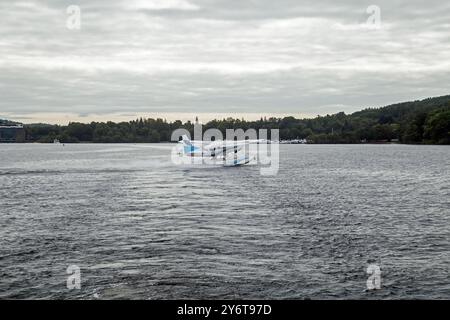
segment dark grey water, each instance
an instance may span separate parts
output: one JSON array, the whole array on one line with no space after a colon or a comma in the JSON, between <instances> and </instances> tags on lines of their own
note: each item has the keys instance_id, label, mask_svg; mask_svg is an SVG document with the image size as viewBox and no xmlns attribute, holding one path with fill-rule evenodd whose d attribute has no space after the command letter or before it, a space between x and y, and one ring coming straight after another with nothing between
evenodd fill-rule
<instances>
[{"instance_id":1,"label":"dark grey water","mask_svg":"<svg viewBox=\"0 0 450 320\"><path fill-rule=\"evenodd\" d=\"M280 170L277 176L260 176L258 167L184 169L170 164L169 145L23 145L0 145L0 298L119 298L145 299L188 298L271 298L275 299L320 298L394 299L405 298L450 298L450 178L449 171L450 148L442 146L362 145L281 145ZM382 288L376 291L366 291L366 268L370 262L381 266ZM68 265L78 265L81 270L81 290L68 290L66 286Z\"/></svg>"}]
</instances>

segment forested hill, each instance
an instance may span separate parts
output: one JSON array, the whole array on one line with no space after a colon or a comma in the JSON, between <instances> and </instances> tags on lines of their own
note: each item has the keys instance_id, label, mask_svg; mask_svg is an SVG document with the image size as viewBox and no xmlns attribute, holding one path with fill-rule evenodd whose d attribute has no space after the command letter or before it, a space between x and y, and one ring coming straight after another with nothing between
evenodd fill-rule
<instances>
[{"instance_id":1,"label":"forested hill","mask_svg":"<svg viewBox=\"0 0 450 320\"><path fill-rule=\"evenodd\" d=\"M3 119L0 119L0 126L13 126L21 124L19 123Z\"/></svg>"},{"instance_id":2,"label":"forested hill","mask_svg":"<svg viewBox=\"0 0 450 320\"><path fill-rule=\"evenodd\" d=\"M257 121L248 121L230 118L221 120L213 120L204 125L204 129L213 128L218 128L224 133L227 128L256 129L265 128L269 129L276 128L280 129L280 139L306 139L311 143L349 143L398 141L405 143L450 144L450 95L418 101L401 103L379 108L370 108L347 115L343 112L331 115L321 116L311 119L296 119L292 117L261 119ZM110 122L93 122L89 124L71 123L67 126L47 125L43 124L25 125L26 141L50 142L57 138L62 142L152 142L169 141L171 132L178 128L184 128L193 131L193 123L189 122L184 123L180 121L168 122L162 119L138 119L133 121L116 123Z\"/></svg>"}]
</instances>

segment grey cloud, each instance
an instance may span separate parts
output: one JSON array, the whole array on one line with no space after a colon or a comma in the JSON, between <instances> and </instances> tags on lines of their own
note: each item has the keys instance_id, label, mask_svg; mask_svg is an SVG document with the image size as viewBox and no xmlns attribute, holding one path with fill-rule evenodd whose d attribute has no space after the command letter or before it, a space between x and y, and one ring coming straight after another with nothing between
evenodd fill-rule
<instances>
[{"instance_id":1,"label":"grey cloud","mask_svg":"<svg viewBox=\"0 0 450 320\"><path fill-rule=\"evenodd\" d=\"M134 8L126 1L78 0L82 13L82 28L79 32L65 29L66 7L75 1L35 1L21 3L0 3L0 10L6 13L0 23L0 113L26 114L40 112L77 113L88 117L89 113L97 113L180 112L227 112L304 113L311 114L355 111L360 108L449 93L446 85L450 79L450 4L439 1L376 1L381 8L382 30L367 30L363 24L367 18L366 8L372 1L300 1L290 0L268 1L187 0L196 10L177 9L176 0L171 7L155 10Z\"/></svg>"},{"instance_id":2,"label":"grey cloud","mask_svg":"<svg viewBox=\"0 0 450 320\"><path fill-rule=\"evenodd\" d=\"M446 82L448 75L444 72L433 74L431 82L429 75L413 78L406 75L388 76L382 73L357 74L346 80L342 79L339 74L332 76L317 71L291 70L293 71L272 73L263 77L256 75L233 77L213 76L207 73L194 75L184 74L132 75L120 72L83 76L69 72L52 72L48 79L43 79L41 74L27 72L13 77L5 73L0 77L0 81L8 80L8 84L2 94L3 99L13 103L2 106L2 111L11 113L56 112L68 113L76 111L81 114L123 112L129 110L136 112L241 112L259 112L319 114L338 112L343 108L347 111L356 111L362 107L377 106L411 99L412 96L424 98L430 95L439 95L446 90ZM21 108L15 107L20 102ZM423 85L424 78L428 83Z\"/></svg>"}]
</instances>

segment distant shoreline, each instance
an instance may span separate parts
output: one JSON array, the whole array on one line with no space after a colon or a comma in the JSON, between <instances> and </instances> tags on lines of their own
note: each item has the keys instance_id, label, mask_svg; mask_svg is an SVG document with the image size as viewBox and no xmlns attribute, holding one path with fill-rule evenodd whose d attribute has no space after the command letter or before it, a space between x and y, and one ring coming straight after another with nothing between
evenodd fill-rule
<instances>
[{"instance_id":1,"label":"distant shoreline","mask_svg":"<svg viewBox=\"0 0 450 320\"><path fill-rule=\"evenodd\" d=\"M406 144L450 144L450 95L396 104L380 108L370 108L347 115L343 112L314 118L298 119L293 117L275 118L262 118L256 121L247 121L243 119L230 118L219 120L213 120L203 124L203 130L214 129L220 131L224 137L228 129L256 130L265 129L269 131L279 129L279 136L266 138L276 140L307 140L308 144L349 144L372 143L387 143L398 142ZM178 120L171 122L161 119L145 119L142 118L125 122L98 122L84 123L72 122L66 126L43 124L29 124L25 125L6 120L0 120L0 142L52 142L56 139L62 143L84 142L95 143L154 143L171 140L171 135L175 130L184 129L193 134L194 128L194 123L190 121L184 122Z\"/></svg>"},{"instance_id":2,"label":"distant shoreline","mask_svg":"<svg viewBox=\"0 0 450 320\"><path fill-rule=\"evenodd\" d=\"M447 144L441 144L419 143L413 143L391 142L362 142L360 143L302 143L272 143L270 144L289 145L394 145L417 146L450 146ZM150 142L95 142L83 141L81 142L68 142L60 143L60 145L98 145L105 144L112 145L125 144L129 145L146 144L176 144L177 142L170 141ZM52 142L36 142L26 141L24 142L0 142L0 145L9 145L13 144L22 145L32 144L41 145L59 145Z\"/></svg>"}]
</instances>

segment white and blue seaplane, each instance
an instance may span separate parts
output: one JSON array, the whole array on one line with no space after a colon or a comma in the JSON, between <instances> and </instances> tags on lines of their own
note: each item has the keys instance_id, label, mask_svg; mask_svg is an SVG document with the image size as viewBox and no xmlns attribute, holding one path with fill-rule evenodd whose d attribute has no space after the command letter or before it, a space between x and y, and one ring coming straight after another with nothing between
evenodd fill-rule
<instances>
[{"instance_id":1,"label":"white and blue seaplane","mask_svg":"<svg viewBox=\"0 0 450 320\"><path fill-rule=\"evenodd\" d=\"M179 143L178 155L185 159L184 163L197 163L229 166L240 166L248 164L256 159L256 155L251 155L249 144L263 143L263 140L245 140L235 141L231 140L205 141L200 141L190 140L187 135L183 135Z\"/></svg>"}]
</instances>

